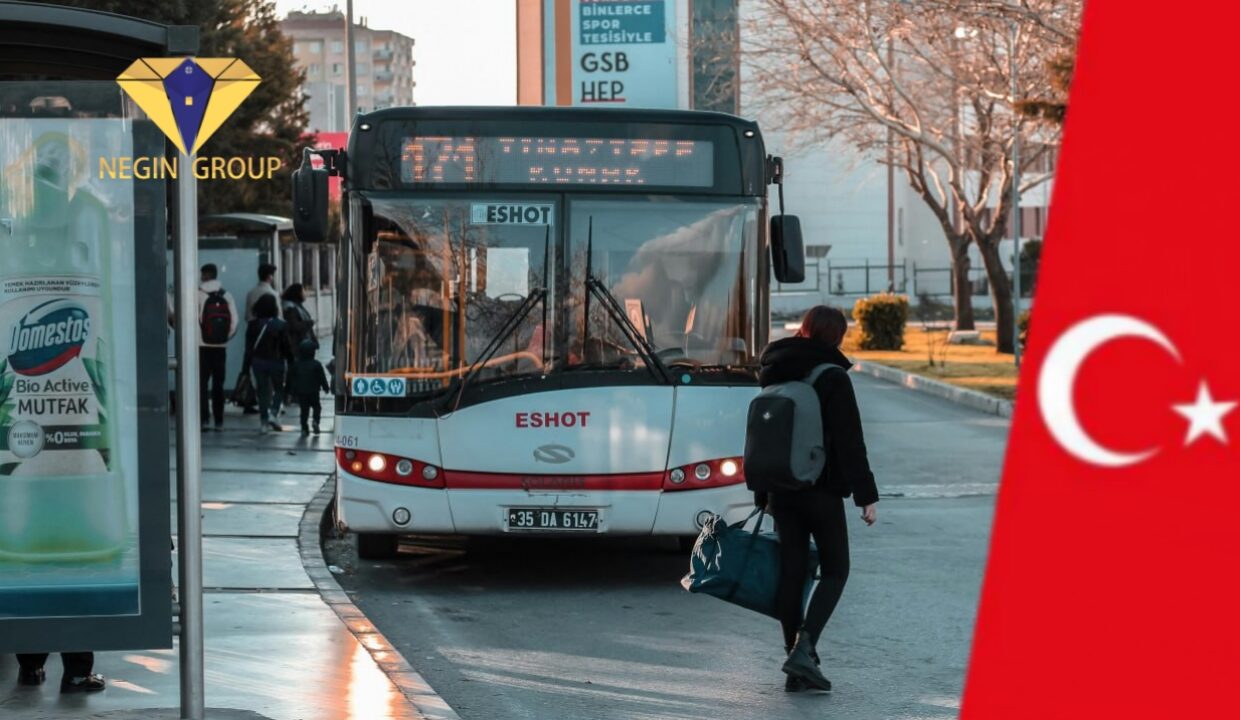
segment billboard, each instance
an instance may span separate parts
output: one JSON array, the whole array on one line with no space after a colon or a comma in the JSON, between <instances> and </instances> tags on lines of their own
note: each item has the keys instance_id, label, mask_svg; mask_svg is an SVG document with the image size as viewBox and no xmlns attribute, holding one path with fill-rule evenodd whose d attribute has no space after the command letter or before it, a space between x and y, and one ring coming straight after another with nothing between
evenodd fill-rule
<instances>
[{"instance_id":1,"label":"billboard","mask_svg":"<svg viewBox=\"0 0 1240 720\"><path fill-rule=\"evenodd\" d=\"M101 159L163 153L163 139L151 122L115 119L0 118L0 329L0 651L43 651L167 647L171 641L166 357L161 344L168 323L164 309L164 181L108 178L97 171Z\"/></svg>"},{"instance_id":2,"label":"billboard","mask_svg":"<svg viewBox=\"0 0 1240 720\"><path fill-rule=\"evenodd\" d=\"M545 0L543 37L545 46L544 85L545 105L620 106L654 108L676 108L680 106L682 84L677 41L677 0Z\"/></svg>"}]
</instances>

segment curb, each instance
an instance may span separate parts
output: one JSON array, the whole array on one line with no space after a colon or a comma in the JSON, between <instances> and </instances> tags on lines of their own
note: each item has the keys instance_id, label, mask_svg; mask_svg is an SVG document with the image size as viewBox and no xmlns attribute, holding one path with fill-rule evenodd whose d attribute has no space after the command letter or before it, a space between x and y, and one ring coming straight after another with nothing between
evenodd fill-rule
<instances>
[{"instance_id":1,"label":"curb","mask_svg":"<svg viewBox=\"0 0 1240 720\"><path fill-rule=\"evenodd\" d=\"M334 475L329 477L312 501L307 505L299 526L298 546L302 564L324 602L335 612L351 633L368 651L377 665L400 690L406 699L422 717L428 720L461 720L459 716L374 626L353 603L329 570L322 554L321 538L323 530L328 521L327 510L334 495Z\"/></svg>"},{"instance_id":2,"label":"curb","mask_svg":"<svg viewBox=\"0 0 1240 720\"><path fill-rule=\"evenodd\" d=\"M854 370L888 382L896 383L910 389L940 398L972 409L1006 418L1013 417L1013 402L991 396L981 392L960 387L869 361L854 360Z\"/></svg>"}]
</instances>

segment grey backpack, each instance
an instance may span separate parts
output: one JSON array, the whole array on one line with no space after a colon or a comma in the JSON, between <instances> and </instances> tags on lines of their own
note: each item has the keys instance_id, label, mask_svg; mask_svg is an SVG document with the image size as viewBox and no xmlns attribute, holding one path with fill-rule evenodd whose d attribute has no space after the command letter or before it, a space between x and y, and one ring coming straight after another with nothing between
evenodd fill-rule
<instances>
[{"instance_id":1,"label":"grey backpack","mask_svg":"<svg viewBox=\"0 0 1240 720\"><path fill-rule=\"evenodd\" d=\"M761 492L797 490L811 486L816 482L825 467L826 453L820 403L814 384L823 373L833 368L844 369L837 365L825 363L814 368L805 378L772 385L762 389L749 406L743 467L747 485L750 490Z\"/></svg>"}]
</instances>

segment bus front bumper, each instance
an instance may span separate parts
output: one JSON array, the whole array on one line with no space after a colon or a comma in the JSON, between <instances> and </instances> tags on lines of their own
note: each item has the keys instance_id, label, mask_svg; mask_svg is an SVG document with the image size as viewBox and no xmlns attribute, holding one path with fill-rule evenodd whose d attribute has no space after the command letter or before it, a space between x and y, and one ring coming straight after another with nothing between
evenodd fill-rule
<instances>
[{"instance_id":1,"label":"bus front bumper","mask_svg":"<svg viewBox=\"0 0 1240 720\"><path fill-rule=\"evenodd\" d=\"M702 520L710 514L721 514L730 522L740 521L752 511L752 494L742 485L737 485L670 492L642 490L556 492L516 490L432 489L382 483L360 478L338 469L336 502L338 519L350 530L366 533L402 533L436 535L490 535L510 533L557 535L584 534L696 536ZM598 529L587 531L531 531L508 527L508 510L514 508L598 511ZM396 521L403 518L407 512L410 519L402 525Z\"/></svg>"}]
</instances>

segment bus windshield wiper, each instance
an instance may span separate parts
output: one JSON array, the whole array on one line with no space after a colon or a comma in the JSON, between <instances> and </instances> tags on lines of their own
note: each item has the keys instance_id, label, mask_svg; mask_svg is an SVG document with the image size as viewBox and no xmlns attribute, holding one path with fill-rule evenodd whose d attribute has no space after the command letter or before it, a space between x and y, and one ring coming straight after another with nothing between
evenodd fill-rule
<instances>
[{"instance_id":1,"label":"bus windshield wiper","mask_svg":"<svg viewBox=\"0 0 1240 720\"><path fill-rule=\"evenodd\" d=\"M466 373L458 378L452 385L445 389L445 397L449 401L443 405L451 405L453 411L458 407L466 388L507 339L516 331L535 306L546 298L547 292L545 288L535 288L516 310L509 316L478 357L469 367Z\"/></svg>"},{"instance_id":2,"label":"bus windshield wiper","mask_svg":"<svg viewBox=\"0 0 1240 720\"><path fill-rule=\"evenodd\" d=\"M455 411L459 406L466 388L507 339L517 330L536 304L543 302L544 310L543 327L546 327L546 299L548 292L543 286L533 289L518 308L514 310L466 372L444 390L444 401L440 406L444 408L451 406L451 411ZM544 241L544 279L546 275L550 238L550 229L548 225ZM462 356L465 348L461 348Z\"/></svg>"},{"instance_id":3,"label":"bus windshield wiper","mask_svg":"<svg viewBox=\"0 0 1240 720\"><path fill-rule=\"evenodd\" d=\"M756 374L760 367L759 363L755 362L743 363L703 363L682 359L671 360L670 365L679 367L683 366L693 372L720 372L750 374Z\"/></svg>"},{"instance_id":4,"label":"bus windshield wiper","mask_svg":"<svg viewBox=\"0 0 1240 720\"><path fill-rule=\"evenodd\" d=\"M647 367L657 380L670 385L675 384L667 367L657 355L656 351L624 311L615 297L605 285L592 274L592 215L589 220L587 247L587 262L585 283L588 293L593 294L613 321L619 325L627 339L637 351ZM590 321L587 304L587 314L585 318L585 326L588 332Z\"/></svg>"}]
</instances>

